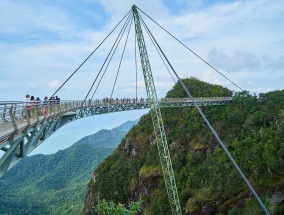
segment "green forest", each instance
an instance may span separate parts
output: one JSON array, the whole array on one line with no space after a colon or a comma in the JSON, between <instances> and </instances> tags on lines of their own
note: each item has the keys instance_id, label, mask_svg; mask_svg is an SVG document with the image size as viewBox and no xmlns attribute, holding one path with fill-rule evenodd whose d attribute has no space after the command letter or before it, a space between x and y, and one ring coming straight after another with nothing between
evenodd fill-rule
<instances>
[{"instance_id":1,"label":"green forest","mask_svg":"<svg viewBox=\"0 0 284 215\"><path fill-rule=\"evenodd\" d=\"M37 215L45 215L50 214L55 215L73 215L82 214L84 202L85 193L87 189L86 185L92 176L92 172L98 165L102 161L113 152L121 140L129 130L137 121L129 121L111 130L101 130L94 134L84 137L68 148L51 155L46 155L40 154L27 157L12 168L4 177L0 178L0 215L24 215L28 214Z\"/></svg>"},{"instance_id":2,"label":"green forest","mask_svg":"<svg viewBox=\"0 0 284 215\"><path fill-rule=\"evenodd\" d=\"M284 90L258 94L251 94L246 91L235 93L224 87L206 83L194 78L183 79L193 97L233 96L233 102L225 106L214 106L200 107L231 154L267 207L272 214L284 214ZM180 108L162 108L162 114L168 142L182 210L184 214L263 214L261 208L227 157L194 107L184 107ZM157 149L155 142L155 137L150 114L143 116L137 125L131 129L113 154L100 164L94 174L95 180L91 180L88 185L89 193L84 209L84 214L93 214L99 199L127 205L131 202L142 201L141 208L141 214L170 214L170 209ZM168 98L186 97L186 94L178 82L167 94Z\"/></svg>"},{"instance_id":3,"label":"green forest","mask_svg":"<svg viewBox=\"0 0 284 215\"><path fill-rule=\"evenodd\" d=\"M67 150L62 150L52 155L35 155L24 160L13 168L0 182L0 197L0 214L10 215L11 214L63 214L78 214L82 213L84 194L86 190L86 184L89 179L93 169L112 152L112 149L95 149L90 146L79 147L75 145Z\"/></svg>"}]
</instances>

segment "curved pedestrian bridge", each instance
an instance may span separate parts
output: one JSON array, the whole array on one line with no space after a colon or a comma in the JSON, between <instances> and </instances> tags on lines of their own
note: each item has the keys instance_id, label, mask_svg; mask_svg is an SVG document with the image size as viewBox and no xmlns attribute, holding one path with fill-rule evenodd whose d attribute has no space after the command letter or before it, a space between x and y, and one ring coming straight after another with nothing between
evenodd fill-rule
<instances>
[{"instance_id":1,"label":"curved pedestrian bridge","mask_svg":"<svg viewBox=\"0 0 284 215\"><path fill-rule=\"evenodd\" d=\"M58 129L62 126L68 123L81 118L100 114L104 114L116 112L125 111L144 109L149 109L152 104L145 99L106 99L108 98L100 100L90 100L85 102L72 100L73 101L49 101L48 105L46 105L41 102L35 103L29 108L25 102L0 102L0 147L2 151L0 162L0 177L4 175L8 170L26 155L34 149ZM194 104L192 100L188 98L163 98L159 100L159 105L161 108L168 107L180 107L193 106ZM229 104L232 101L232 97L214 97L210 98L194 98L194 101L200 106L225 105Z\"/></svg>"}]
</instances>

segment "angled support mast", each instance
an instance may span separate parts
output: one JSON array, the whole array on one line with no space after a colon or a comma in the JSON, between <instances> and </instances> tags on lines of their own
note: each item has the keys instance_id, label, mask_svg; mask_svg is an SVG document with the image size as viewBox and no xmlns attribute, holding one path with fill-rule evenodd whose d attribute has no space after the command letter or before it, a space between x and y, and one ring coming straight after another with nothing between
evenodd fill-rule
<instances>
[{"instance_id":1,"label":"angled support mast","mask_svg":"<svg viewBox=\"0 0 284 215\"><path fill-rule=\"evenodd\" d=\"M158 148L160 159L161 164L165 181L167 191L170 205L171 206L172 214L178 215L182 215L179 199L173 170L170 155L167 141L163 124L162 118L155 87L151 69L149 60L144 39L141 27L139 16L136 5L132 5L132 10L135 24L135 28L138 46L140 55L144 78L145 83L147 92L148 101L150 104L150 109L154 130L156 137L156 141Z\"/></svg>"}]
</instances>

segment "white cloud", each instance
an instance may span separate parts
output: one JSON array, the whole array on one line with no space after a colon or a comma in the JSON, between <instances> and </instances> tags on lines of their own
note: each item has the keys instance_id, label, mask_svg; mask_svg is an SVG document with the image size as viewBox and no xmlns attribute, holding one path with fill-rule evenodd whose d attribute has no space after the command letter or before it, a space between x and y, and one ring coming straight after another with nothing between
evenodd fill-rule
<instances>
[{"instance_id":1,"label":"white cloud","mask_svg":"<svg viewBox=\"0 0 284 215\"><path fill-rule=\"evenodd\" d=\"M279 57L275 59L265 59L267 63L266 65L266 69L271 69L273 73L275 73L279 72L283 74L284 68L284 54Z\"/></svg>"},{"instance_id":2,"label":"white cloud","mask_svg":"<svg viewBox=\"0 0 284 215\"><path fill-rule=\"evenodd\" d=\"M195 1L195 10L183 9L181 13L175 13L169 9L172 5L166 5L160 0L156 1L146 0L141 5L141 1L125 1L106 0L92 1L88 2L99 2L105 10L104 25L93 27L80 25L74 19L76 11L69 11L68 5L47 4L43 2L34 1L30 4L11 1L1 1L0 14L1 29L0 44L0 96L2 100L13 98L22 100L22 92L37 91L37 95L50 95L56 87L55 80L62 83L80 64L103 39L134 4L139 7L200 55L215 65L225 74L245 89L256 91L263 89L283 89L283 63L284 45L283 41L284 29L280 27L284 22L284 6L281 1L271 0L238 1L208 6L204 7L199 0ZM177 43L143 15L144 19L177 72L182 77L189 77L193 76L212 83L221 83L230 88L235 88L200 61ZM108 39L106 42L83 68L78 71L64 89L60 97L78 99L85 95L114 40ZM135 74L134 57L134 36L132 31L121 69L121 74L118 80L117 95L127 96L134 87ZM157 91L164 93L171 88L172 84L171 78L153 47L148 42L147 46L154 78L156 82ZM119 49L102 84L101 96L108 95L107 90L111 89L119 58ZM138 58L139 80L143 78L141 70L140 60ZM129 86L130 90L126 91L123 86ZM149 37L145 35L146 43ZM31 82L35 89L29 85ZM252 83L248 85L248 80ZM269 75L273 72L273 76Z\"/></svg>"},{"instance_id":3,"label":"white cloud","mask_svg":"<svg viewBox=\"0 0 284 215\"><path fill-rule=\"evenodd\" d=\"M230 55L227 54L222 51L214 49L213 49L209 51L208 55L208 59L210 63L218 68L221 68L229 72L237 72L241 70L246 70L247 72L256 71L261 67L261 63L260 59L256 56L246 51L238 50L234 50L232 54Z\"/></svg>"},{"instance_id":4,"label":"white cloud","mask_svg":"<svg viewBox=\"0 0 284 215\"><path fill-rule=\"evenodd\" d=\"M56 80L54 80L48 83L48 87L52 90L57 90L61 85L60 81Z\"/></svg>"},{"instance_id":5,"label":"white cloud","mask_svg":"<svg viewBox=\"0 0 284 215\"><path fill-rule=\"evenodd\" d=\"M209 70L210 71L203 72L201 78L201 80L209 83L215 84L222 85L224 86L226 83L224 80L223 83L220 79L220 77L216 72Z\"/></svg>"},{"instance_id":6,"label":"white cloud","mask_svg":"<svg viewBox=\"0 0 284 215\"><path fill-rule=\"evenodd\" d=\"M135 89L136 87L136 86L140 88L143 87L145 87L145 83L144 80L138 80L136 84L136 82L133 82L129 84L122 86L120 87L127 88L131 88Z\"/></svg>"}]
</instances>

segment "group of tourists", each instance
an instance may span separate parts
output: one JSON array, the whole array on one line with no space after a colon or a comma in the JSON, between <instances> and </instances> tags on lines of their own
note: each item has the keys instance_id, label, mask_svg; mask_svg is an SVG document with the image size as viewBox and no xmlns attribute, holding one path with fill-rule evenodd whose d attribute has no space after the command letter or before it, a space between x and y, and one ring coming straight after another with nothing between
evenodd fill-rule
<instances>
[{"instance_id":1,"label":"group of tourists","mask_svg":"<svg viewBox=\"0 0 284 215\"><path fill-rule=\"evenodd\" d=\"M25 95L26 99L25 106L27 117L31 118L35 118L37 116L42 116L42 114L45 118L48 114L49 108L50 105L55 104L60 104L60 99L58 96L52 97L49 100L47 96L44 97L43 101L38 97L31 96L28 94Z\"/></svg>"},{"instance_id":2,"label":"group of tourists","mask_svg":"<svg viewBox=\"0 0 284 215\"><path fill-rule=\"evenodd\" d=\"M24 110L25 114L24 115L29 118L34 118L40 116L44 116L44 117L48 116L49 112L56 112L60 110L60 97L56 96L49 98L46 95L42 101L39 97L31 96L28 93L26 96L26 100L24 104L25 109ZM123 99L115 98L117 99L111 98L106 97L101 100L98 99L94 100L89 99L88 101L88 105L91 106L93 105L98 106L102 106L112 104L142 104L148 101L146 100L148 99L140 98L121 98Z\"/></svg>"},{"instance_id":3,"label":"group of tourists","mask_svg":"<svg viewBox=\"0 0 284 215\"><path fill-rule=\"evenodd\" d=\"M101 100L96 99L95 102L95 104L103 104L101 105L108 104L129 104L144 103L144 98L141 97L140 99L136 98L125 98L125 97L121 99L115 98L117 99L111 98L106 97Z\"/></svg>"}]
</instances>

